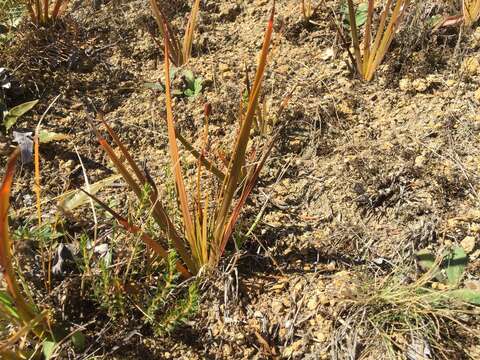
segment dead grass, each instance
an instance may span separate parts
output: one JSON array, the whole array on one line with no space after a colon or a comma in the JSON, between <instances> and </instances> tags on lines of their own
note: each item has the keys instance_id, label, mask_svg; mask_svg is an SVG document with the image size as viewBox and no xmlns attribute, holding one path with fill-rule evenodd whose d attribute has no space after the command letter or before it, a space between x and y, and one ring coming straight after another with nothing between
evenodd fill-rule
<instances>
[{"instance_id":1,"label":"dead grass","mask_svg":"<svg viewBox=\"0 0 480 360\"><path fill-rule=\"evenodd\" d=\"M383 358L396 359L405 357L425 359L435 358L444 359L464 359L466 355L465 350L457 340L463 338L480 339L480 331L473 326L480 315L480 310L473 306L451 298L447 291L433 290L430 285L434 280L429 272L415 281L411 280L412 273L398 268L386 277L370 280L361 275L353 281L357 285L354 298L342 302L340 306L342 308L336 321L336 328L332 344L332 357L336 359L348 354L356 358L365 359L374 354Z\"/></svg>"}]
</instances>

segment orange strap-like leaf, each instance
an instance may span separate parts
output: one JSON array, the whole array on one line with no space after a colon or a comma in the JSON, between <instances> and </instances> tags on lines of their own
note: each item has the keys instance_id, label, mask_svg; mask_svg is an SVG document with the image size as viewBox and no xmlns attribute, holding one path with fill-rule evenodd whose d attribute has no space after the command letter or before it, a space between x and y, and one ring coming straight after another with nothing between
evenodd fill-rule
<instances>
[{"instance_id":1,"label":"orange strap-like leaf","mask_svg":"<svg viewBox=\"0 0 480 360\"><path fill-rule=\"evenodd\" d=\"M8 160L6 172L0 190L0 267L4 278L7 284L7 288L22 322L26 324L33 320L36 316L35 312L32 310L32 306L28 304L18 285L12 262L11 244L9 232L8 216L8 212L10 205L9 199L15 171L15 165L21 150L17 148ZM37 336L41 336L44 331L42 324L32 329Z\"/></svg>"},{"instance_id":2,"label":"orange strap-like leaf","mask_svg":"<svg viewBox=\"0 0 480 360\"><path fill-rule=\"evenodd\" d=\"M165 77L166 99L166 105L167 121L169 144L169 150L171 158L172 171L175 178L176 187L182 213L183 221L185 229L186 237L193 249L195 245L195 229L188 203L188 198L184 184L178 148L176 136L172 105L171 90L170 75L169 52L168 41L164 41L165 50ZM164 27L166 30L166 26L164 23Z\"/></svg>"}]
</instances>

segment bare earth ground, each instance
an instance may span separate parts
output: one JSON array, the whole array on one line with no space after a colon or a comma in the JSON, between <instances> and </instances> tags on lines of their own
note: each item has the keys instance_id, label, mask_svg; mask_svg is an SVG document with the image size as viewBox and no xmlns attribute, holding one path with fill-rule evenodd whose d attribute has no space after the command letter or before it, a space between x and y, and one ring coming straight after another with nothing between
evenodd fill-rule
<instances>
[{"instance_id":1,"label":"bare earth ground","mask_svg":"<svg viewBox=\"0 0 480 360\"><path fill-rule=\"evenodd\" d=\"M206 282L199 313L167 337L157 337L134 321L118 324L109 320L95 304L85 305L89 310L84 319L66 319L86 326L91 352L115 359L285 358L308 359L347 358L382 359L385 354L381 344L355 340L355 331L346 336L341 329L356 330L357 323L351 319L342 302L353 297L362 280L380 281L404 266L414 267L414 252L428 246L437 251L445 244L460 243L466 236L480 237L479 178L480 104L479 30L458 34L458 28L429 33L423 23L430 16L446 10L432 1L414 7L376 78L369 84L353 79L345 63L346 55L339 45L329 7L338 11L338 1L328 1L310 25L303 22L296 1L278 0L274 44L265 83L266 96L271 98L274 109L295 86L293 97L280 122L287 124L245 214L246 227L265 205L261 221L239 256L228 255L221 274ZM167 163L163 95L143 87L144 82L155 82L163 77L162 54L145 29L151 21L147 1L123 1L105 4L95 12L89 2L72 2L60 39L51 38L48 46L25 28L3 60L9 68L16 68L15 77L25 88L19 99L41 98L40 105L16 126L31 130L54 97L62 94L44 120L45 129L71 134L71 141L47 145L41 150L44 198L53 198L85 183L75 148L80 152L91 183L113 174L86 120L93 117L92 106L102 111L139 161L146 160L152 177L162 179ZM203 105L208 101L213 107L211 135L217 147L228 146L235 131L239 99L244 86L245 65L252 75L270 7L266 0L232 2L223 0L203 3L192 62L187 66L204 79L204 92L194 100L176 99L176 118L187 138L196 139L201 130ZM452 323L448 333L438 334L447 351L437 358L461 359L480 357L479 341ZM28 165L20 170L12 200L15 226L26 222L24 207L34 206L32 167ZM189 9L181 0L170 4L174 24L181 28ZM479 246L471 250L467 278L480 278ZM93 226L87 208L82 216L71 220L72 232L87 230ZM75 279L69 277L58 284L57 291L75 296ZM9 136L0 147L2 169L13 142ZM472 330L480 331L478 314L467 320ZM120 202L126 189L122 182L117 193ZM35 45L44 50L40 57L33 56ZM371 337L358 326L358 338ZM407 336L399 335L398 343L408 344ZM108 230L108 223L98 231Z\"/></svg>"}]
</instances>

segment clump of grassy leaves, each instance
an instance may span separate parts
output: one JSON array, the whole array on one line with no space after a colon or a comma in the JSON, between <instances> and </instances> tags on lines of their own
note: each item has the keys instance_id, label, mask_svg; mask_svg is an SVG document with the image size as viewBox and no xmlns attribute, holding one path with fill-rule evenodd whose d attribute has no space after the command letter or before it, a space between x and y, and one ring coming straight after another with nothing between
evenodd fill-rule
<instances>
[{"instance_id":1,"label":"clump of grassy leaves","mask_svg":"<svg viewBox=\"0 0 480 360\"><path fill-rule=\"evenodd\" d=\"M304 21L307 22L313 17L320 6L323 2L323 0L321 0L316 6L313 1L314 0L301 0L302 13Z\"/></svg>"},{"instance_id":2,"label":"clump of grassy leaves","mask_svg":"<svg viewBox=\"0 0 480 360\"><path fill-rule=\"evenodd\" d=\"M374 40L372 44L372 39L373 19L375 11L375 0L368 0L368 4L365 28L363 39L363 53L361 47L359 33L359 24L357 24L359 17L352 0L347 0L349 21L353 50L353 55L351 55L353 66L362 79L366 81L372 80L375 72L383 60L390 46L396 32L405 12L409 5L410 0L398 0L394 2L391 0L387 0L381 13Z\"/></svg>"},{"instance_id":3,"label":"clump of grassy leaves","mask_svg":"<svg viewBox=\"0 0 480 360\"><path fill-rule=\"evenodd\" d=\"M191 55L193 44L194 36L197 24L198 15L200 10L200 0L194 0L189 19L186 26L183 41L181 41L180 37L171 24L165 14L165 10L158 4L157 0L149 0L152 12L158 26L163 41L167 43L169 50L169 58L176 67L182 66L188 62Z\"/></svg>"},{"instance_id":4,"label":"clump of grassy leaves","mask_svg":"<svg viewBox=\"0 0 480 360\"><path fill-rule=\"evenodd\" d=\"M43 343L44 350L54 344L51 340L47 315L45 312L39 312L27 295L21 290L14 267L13 262L12 246L8 221L8 212L10 205L9 200L15 169L15 164L20 154L20 150L18 148L12 155L8 161L5 175L0 190L0 267L6 286L6 291L0 291L0 318L19 328L17 332L9 338L0 342L0 354L6 358L19 358L25 354L20 350L13 350L18 342L22 339L29 337L35 342Z\"/></svg>"},{"instance_id":5,"label":"clump of grassy leaves","mask_svg":"<svg viewBox=\"0 0 480 360\"><path fill-rule=\"evenodd\" d=\"M345 308L339 316L343 319L335 334L334 351L339 351L346 346L350 352L362 348L362 354L356 354L361 357L370 354L384 354L385 358L396 359L402 357L424 359L430 358L451 359L449 352L445 350L447 341L454 345L456 341L449 336L466 334L480 340L480 332L469 324L469 318L480 315L480 291L459 287L468 261L462 248L454 247L443 251L438 257L427 251L422 251L417 254L420 267L427 271L415 280L411 280L413 275L406 269L398 269L384 279L373 281L365 277L358 279L357 293L354 297L344 302ZM350 335L357 337L355 344L347 340Z\"/></svg>"},{"instance_id":6,"label":"clump of grassy leaves","mask_svg":"<svg viewBox=\"0 0 480 360\"><path fill-rule=\"evenodd\" d=\"M282 100L277 110L273 112L272 105L272 97L264 93L260 94L255 105L255 114L253 118L253 126L255 134L266 137L272 135L277 125L279 119L286 108L287 107L296 88L295 86ZM248 109L248 104L251 91L251 84L248 70L246 68L246 79L245 77L246 88L243 94L242 100L240 103L240 113L242 113Z\"/></svg>"},{"instance_id":7,"label":"clump of grassy leaves","mask_svg":"<svg viewBox=\"0 0 480 360\"><path fill-rule=\"evenodd\" d=\"M257 100L255 115L253 121L255 134L265 137L271 136L276 129L280 118L284 111L287 107L296 88L294 87L282 100L276 111L272 110L272 98L264 94ZM250 86L248 82L248 75L247 77L247 89L244 93L244 97L241 110L242 112L244 104L248 104L248 97Z\"/></svg>"},{"instance_id":8,"label":"clump of grassy leaves","mask_svg":"<svg viewBox=\"0 0 480 360\"><path fill-rule=\"evenodd\" d=\"M35 24L39 26L46 26L51 23L55 21L58 17L63 4L67 2L64 0L58 0L50 2L49 0L26 0L25 2L31 21Z\"/></svg>"},{"instance_id":9,"label":"clump of grassy leaves","mask_svg":"<svg viewBox=\"0 0 480 360\"><path fill-rule=\"evenodd\" d=\"M206 165L206 145L208 141L208 121L211 109L208 105L205 110L205 129L203 137L204 147L199 152L196 179L196 190L190 193L186 190L180 159L178 143L178 131L175 126L170 79L170 42L166 36L164 46L165 56L166 106L168 135L172 174L173 174L182 226L178 231L173 216L168 214L159 195L160 193L153 181L142 172L116 134L105 122L104 125L120 151L124 160L119 157L104 137L96 130L99 142L119 172L140 200L142 196L142 189L147 185L153 188L148 197L153 219L162 231L163 239L158 240L145 232L96 198L97 202L117 220L127 231L140 236L147 246L162 258L168 259L168 248L172 247L180 257L175 266L185 279L198 272L205 267L216 267L232 234L243 207L255 184L260 172L273 145L272 141L267 144L260 160L247 171L246 163L247 151L265 71L273 29L274 11L273 8L265 34L254 83L250 91L246 112L241 115L240 128L237 134L229 165L216 196L212 198L211 193L202 186L204 169L211 170ZM163 24L164 35L169 33L168 26ZM238 200L234 202L238 193Z\"/></svg>"}]
</instances>

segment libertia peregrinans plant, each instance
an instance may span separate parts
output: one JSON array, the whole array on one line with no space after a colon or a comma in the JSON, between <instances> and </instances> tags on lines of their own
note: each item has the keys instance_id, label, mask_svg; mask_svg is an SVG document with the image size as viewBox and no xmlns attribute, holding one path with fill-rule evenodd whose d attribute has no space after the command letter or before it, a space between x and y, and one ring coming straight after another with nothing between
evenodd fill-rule
<instances>
[{"instance_id":1,"label":"libertia peregrinans plant","mask_svg":"<svg viewBox=\"0 0 480 360\"><path fill-rule=\"evenodd\" d=\"M163 41L167 43L169 50L169 56L174 65L178 67L186 64L191 56L194 37L200 6L200 0L194 0L194 1L186 27L183 42L181 42L180 37L168 20L165 14L165 10L158 4L157 0L149 0L152 12L158 26Z\"/></svg>"},{"instance_id":2,"label":"libertia peregrinans plant","mask_svg":"<svg viewBox=\"0 0 480 360\"><path fill-rule=\"evenodd\" d=\"M302 12L304 20L304 21L308 22L316 12L324 0L321 0L316 6L313 4L313 0L301 0Z\"/></svg>"},{"instance_id":3,"label":"libertia peregrinans plant","mask_svg":"<svg viewBox=\"0 0 480 360\"><path fill-rule=\"evenodd\" d=\"M37 25L45 26L51 22L56 20L59 14L62 5L67 2L64 0L58 0L50 2L49 0L26 0L26 6L33 24L34 23Z\"/></svg>"},{"instance_id":4,"label":"libertia peregrinans plant","mask_svg":"<svg viewBox=\"0 0 480 360\"><path fill-rule=\"evenodd\" d=\"M140 233L143 241L161 257L166 257L169 243L181 258L176 267L184 277L196 274L205 266L216 267L233 232L242 209L258 178L260 172L271 150L273 142L269 142L264 148L261 159L246 172L247 146L249 142L259 97L262 87L273 30L274 11L273 7L265 34L254 83L249 93L247 109L242 115L230 162L217 193L213 194L202 187L203 170L212 171L206 165L205 149L198 151L196 185L196 191L189 192L185 186L178 144L178 131L175 126L170 77L170 46L168 25L163 23L164 39L164 62L166 97L166 115L172 173L175 180L178 201L181 217L182 229L178 230L162 203L156 186L141 170L113 130L104 121L103 123L125 161L121 159L103 136L95 129L100 143L116 168L139 199L142 197L142 189L148 186L152 188L149 199L152 209L152 216L162 230L162 235L154 237L142 232L140 228L130 223L122 216L94 197L107 211L113 215L126 230L132 233ZM205 114L204 144L207 140L210 109L207 105ZM239 192L238 200L234 199Z\"/></svg>"},{"instance_id":5,"label":"libertia peregrinans plant","mask_svg":"<svg viewBox=\"0 0 480 360\"><path fill-rule=\"evenodd\" d=\"M379 22L374 40L372 45L372 36L373 18L375 7L375 0L368 0L368 10L363 42L363 54L360 48L359 32L356 22L356 11L352 0L347 0L348 6L349 20L355 61L354 65L362 79L368 81L372 80L375 72L383 60L389 48L404 14L411 0L397 0L394 5L392 0L387 0L383 10L380 16Z\"/></svg>"}]
</instances>

